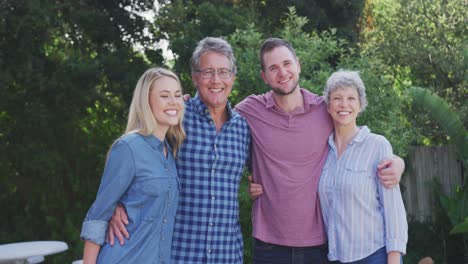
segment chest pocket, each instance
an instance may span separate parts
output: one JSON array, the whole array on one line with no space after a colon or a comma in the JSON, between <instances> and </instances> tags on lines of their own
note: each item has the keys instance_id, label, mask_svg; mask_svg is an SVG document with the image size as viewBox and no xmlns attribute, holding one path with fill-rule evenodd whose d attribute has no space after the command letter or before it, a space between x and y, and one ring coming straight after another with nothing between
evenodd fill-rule
<instances>
[{"instance_id":1,"label":"chest pocket","mask_svg":"<svg viewBox=\"0 0 468 264\"><path fill-rule=\"evenodd\" d=\"M364 186L370 187L375 185L375 177L374 173L370 167L365 164L354 164L353 166L347 165L345 169L345 173L347 174L347 178L352 178L346 182L350 182L352 186L362 187L366 187Z\"/></svg>"},{"instance_id":2,"label":"chest pocket","mask_svg":"<svg viewBox=\"0 0 468 264\"><path fill-rule=\"evenodd\" d=\"M169 201L169 193L172 188L179 188L176 186L172 186L171 182L169 177L152 177L139 182L139 189L144 197L141 206L141 214L142 220L153 221L159 219L164 215L167 205Z\"/></svg>"}]
</instances>

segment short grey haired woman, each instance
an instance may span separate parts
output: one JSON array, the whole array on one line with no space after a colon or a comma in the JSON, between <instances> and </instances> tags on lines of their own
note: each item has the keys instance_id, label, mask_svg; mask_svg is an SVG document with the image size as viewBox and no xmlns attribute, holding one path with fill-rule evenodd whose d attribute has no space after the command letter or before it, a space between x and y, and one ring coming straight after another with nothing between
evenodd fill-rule
<instances>
[{"instance_id":1,"label":"short grey haired woman","mask_svg":"<svg viewBox=\"0 0 468 264\"><path fill-rule=\"evenodd\" d=\"M357 118L367 105L365 86L357 71L339 70L331 75L327 81L324 91L324 98L327 104L327 108L333 120L334 130L329 138L329 151L326 163L323 169L319 185L319 194L322 212L328 238L328 259L334 263L400 263L402 254L406 253L407 233L407 225L406 214L399 186L387 189L380 182L377 175L377 165L383 158L389 158L393 156L391 145L385 137L370 132L367 126L358 127L356 123Z\"/></svg>"}]
</instances>

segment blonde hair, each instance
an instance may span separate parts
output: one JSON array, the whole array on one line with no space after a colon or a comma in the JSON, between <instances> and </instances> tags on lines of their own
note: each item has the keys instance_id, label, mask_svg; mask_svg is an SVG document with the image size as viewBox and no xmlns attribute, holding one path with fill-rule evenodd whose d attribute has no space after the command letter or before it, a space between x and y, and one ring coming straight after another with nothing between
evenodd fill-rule
<instances>
[{"instance_id":1,"label":"blonde hair","mask_svg":"<svg viewBox=\"0 0 468 264\"><path fill-rule=\"evenodd\" d=\"M153 133L157 126L156 120L149 105L149 95L155 81L164 77L174 78L180 85L180 81L176 74L169 70L159 67L155 67L149 69L141 76L136 85L129 111L128 120L125 134L134 133L139 133L146 136ZM179 120L178 124L174 126L170 126L166 134L166 137L173 151L174 156L177 157L177 152L186 136L182 124L184 113L184 106L179 113Z\"/></svg>"}]
</instances>

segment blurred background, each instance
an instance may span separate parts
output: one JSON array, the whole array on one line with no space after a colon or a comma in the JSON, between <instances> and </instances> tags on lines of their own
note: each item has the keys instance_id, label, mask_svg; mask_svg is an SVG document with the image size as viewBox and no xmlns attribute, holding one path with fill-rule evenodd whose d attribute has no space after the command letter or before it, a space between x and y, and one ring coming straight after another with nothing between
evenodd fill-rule
<instances>
[{"instance_id":1,"label":"blurred background","mask_svg":"<svg viewBox=\"0 0 468 264\"><path fill-rule=\"evenodd\" d=\"M404 158L407 167L401 183L409 224L409 241L405 263L415 263L428 255L438 263L468 263L468 188L466 183L468 154L467 118L468 26L468 2L464 0L228 0L188 0L158 1L136 0L109 1L73 0L0 0L0 205L1 211L0 244L36 240L63 240L70 246L66 252L46 258L46 263L68 263L82 257L83 244L79 237L82 220L95 197L109 146L124 130L132 92L139 76L150 66L165 66L175 71L181 78L185 92L195 94L190 78L189 59L198 41L207 36L223 37L233 45L239 70L230 101L235 104L247 96L268 91L260 77L258 51L262 41L270 36L288 39L296 49L302 68L300 85L320 95L328 75L340 68L359 70L366 86L369 106L357 122L369 126L373 132L384 135L393 145L394 153ZM245 243L245 263L251 263L251 202L246 193L246 182L244 178L240 192L241 218Z\"/></svg>"}]
</instances>

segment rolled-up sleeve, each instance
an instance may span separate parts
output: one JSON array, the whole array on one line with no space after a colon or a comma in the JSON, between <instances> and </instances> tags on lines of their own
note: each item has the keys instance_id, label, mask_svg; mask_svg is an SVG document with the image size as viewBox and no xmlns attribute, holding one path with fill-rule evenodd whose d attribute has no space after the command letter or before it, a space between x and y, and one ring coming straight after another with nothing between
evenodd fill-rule
<instances>
[{"instance_id":1,"label":"rolled-up sleeve","mask_svg":"<svg viewBox=\"0 0 468 264\"><path fill-rule=\"evenodd\" d=\"M406 254L406 246L408 238L408 229L406 213L399 185L394 186L393 188L387 189L380 183L378 187L380 199L384 214L385 226L386 252L397 251ZM393 157L392 147L388 141L384 138L383 139L380 145L380 160L386 158Z\"/></svg>"},{"instance_id":2,"label":"rolled-up sleeve","mask_svg":"<svg viewBox=\"0 0 468 264\"><path fill-rule=\"evenodd\" d=\"M111 217L118 202L122 196L127 190L133 180L135 173L135 165L132 152L126 142L122 141L117 141L112 147L108 156L97 195L95 200L88 212L83 223L80 237L84 240L88 240L100 245L104 245L106 230L107 232L108 222Z\"/></svg>"}]
</instances>

